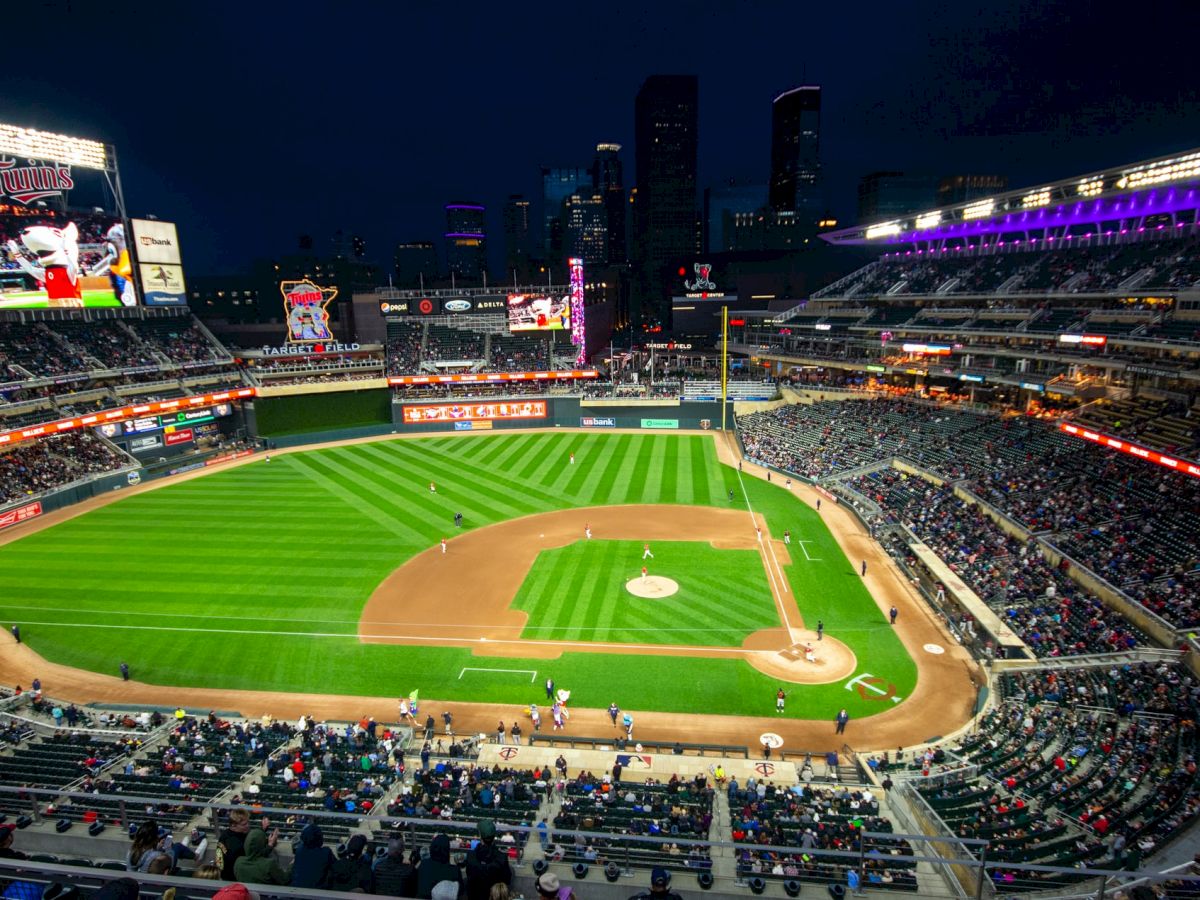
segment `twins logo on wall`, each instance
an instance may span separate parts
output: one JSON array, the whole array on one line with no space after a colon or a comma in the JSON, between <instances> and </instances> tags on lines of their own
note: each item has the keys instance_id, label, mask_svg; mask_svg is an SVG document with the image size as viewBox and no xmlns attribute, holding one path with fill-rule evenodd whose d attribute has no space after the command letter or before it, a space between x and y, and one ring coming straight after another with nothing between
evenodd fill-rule
<instances>
[{"instance_id":1,"label":"twins logo on wall","mask_svg":"<svg viewBox=\"0 0 1200 900\"><path fill-rule=\"evenodd\" d=\"M280 289L283 298L288 328L288 341L292 343L308 343L322 341L331 341L333 337L329 327L329 316L326 307L338 295L337 287L320 287L307 280L281 282Z\"/></svg>"},{"instance_id":2,"label":"twins logo on wall","mask_svg":"<svg viewBox=\"0 0 1200 900\"><path fill-rule=\"evenodd\" d=\"M16 158L0 158L0 199L7 197L22 204L27 204L35 200L62 196L75 187L70 166L36 160L27 160L25 165L19 165Z\"/></svg>"}]
</instances>

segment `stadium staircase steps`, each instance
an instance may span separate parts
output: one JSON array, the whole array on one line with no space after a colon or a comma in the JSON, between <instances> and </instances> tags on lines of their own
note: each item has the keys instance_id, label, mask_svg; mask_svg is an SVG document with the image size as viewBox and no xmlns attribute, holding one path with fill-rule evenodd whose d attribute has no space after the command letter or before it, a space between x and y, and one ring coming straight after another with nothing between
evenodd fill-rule
<instances>
[{"instance_id":1,"label":"stadium staircase steps","mask_svg":"<svg viewBox=\"0 0 1200 900\"><path fill-rule=\"evenodd\" d=\"M1021 273L1017 273L1006 279L997 289L995 293L1001 295L1011 293L1020 283L1022 279Z\"/></svg>"},{"instance_id":2,"label":"stadium staircase steps","mask_svg":"<svg viewBox=\"0 0 1200 900\"><path fill-rule=\"evenodd\" d=\"M950 278L938 287L934 292L935 295L941 295L948 294L954 291L961 282L960 278L956 276Z\"/></svg>"},{"instance_id":3,"label":"stadium staircase steps","mask_svg":"<svg viewBox=\"0 0 1200 900\"><path fill-rule=\"evenodd\" d=\"M38 323L37 329L66 350L84 360L88 365L88 371L98 371L107 370L108 367L92 356L83 352L72 344L64 335L51 329L43 323Z\"/></svg>"},{"instance_id":4,"label":"stadium staircase steps","mask_svg":"<svg viewBox=\"0 0 1200 900\"><path fill-rule=\"evenodd\" d=\"M1155 274L1155 270L1151 267L1145 267L1136 272L1128 278L1118 284L1118 290L1122 291L1134 289L1140 286L1146 282Z\"/></svg>"},{"instance_id":5,"label":"stadium staircase steps","mask_svg":"<svg viewBox=\"0 0 1200 900\"><path fill-rule=\"evenodd\" d=\"M127 340L134 346L146 352L154 358L160 366L174 367L174 362L157 348L144 341L140 335L126 323L118 319L113 321L117 329L123 332Z\"/></svg>"},{"instance_id":6,"label":"stadium staircase steps","mask_svg":"<svg viewBox=\"0 0 1200 900\"><path fill-rule=\"evenodd\" d=\"M727 793L721 789L714 791L712 812L713 818L708 838L715 840L729 841L731 837L731 816ZM737 880L737 862L734 849L729 846L714 846L709 850L712 863L712 873L715 878Z\"/></svg>"}]
</instances>

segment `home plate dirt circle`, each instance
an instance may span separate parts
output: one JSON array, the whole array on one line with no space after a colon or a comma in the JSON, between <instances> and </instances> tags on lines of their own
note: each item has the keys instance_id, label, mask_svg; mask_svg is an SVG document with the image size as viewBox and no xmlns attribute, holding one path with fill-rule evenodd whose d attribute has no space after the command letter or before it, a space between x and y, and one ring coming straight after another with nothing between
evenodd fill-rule
<instances>
[{"instance_id":1,"label":"home plate dirt circle","mask_svg":"<svg viewBox=\"0 0 1200 900\"><path fill-rule=\"evenodd\" d=\"M640 598L653 599L659 599L671 596L678 592L679 586L677 582L672 579L661 576L648 576L644 578L639 576L627 582L625 586L628 592Z\"/></svg>"},{"instance_id":2,"label":"home plate dirt circle","mask_svg":"<svg viewBox=\"0 0 1200 900\"><path fill-rule=\"evenodd\" d=\"M772 628L751 633L743 642L742 647L746 652L745 659L750 665L767 675L787 682L805 684L825 684L844 680L852 676L858 665L855 655L846 644L826 632L820 641L815 631L801 628L792 629Z\"/></svg>"}]
</instances>

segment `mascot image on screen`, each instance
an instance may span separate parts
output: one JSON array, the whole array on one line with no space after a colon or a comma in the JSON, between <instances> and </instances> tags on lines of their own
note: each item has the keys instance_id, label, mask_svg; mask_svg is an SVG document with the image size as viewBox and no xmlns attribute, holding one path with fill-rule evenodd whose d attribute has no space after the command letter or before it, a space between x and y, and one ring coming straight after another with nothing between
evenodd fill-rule
<instances>
[{"instance_id":1,"label":"mascot image on screen","mask_svg":"<svg viewBox=\"0 0 1200 900\"><path fill-rule=\"evenodd\" d=\"M136 305L136 296L132 278L132 266L126 243L124 226L119 223L112 226L106 233L105 256L89 270L88 275L108 275L115 296L123 306L131 307Z\"/></svg>"},{"instance_id":2,"label":"mascot image on screen","mask_svg":"<svg viewBox=\"0 0 1200 900\"><path fill-rule=\"evenodd\" d=\"M33 263L15 240L8 241L7 248L14 262L46 291L49 307L68 308L84 307L79 259L78 229L72 221L62 229L44 225L29 226L22 231L20 237L26 251L36 259Z\"/></svg>"}]
</instances>

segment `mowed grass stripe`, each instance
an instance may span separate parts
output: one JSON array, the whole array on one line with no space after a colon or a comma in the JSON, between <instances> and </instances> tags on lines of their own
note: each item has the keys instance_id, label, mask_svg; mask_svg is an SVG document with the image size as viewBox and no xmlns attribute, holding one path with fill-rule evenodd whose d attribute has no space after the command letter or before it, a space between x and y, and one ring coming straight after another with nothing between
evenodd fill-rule
<instances>
[{"instance_id":1,"label":"mowed grass stripe","mask_svg":"<svg viewBox=\"0 0 1200 900\"><path fill-rule=\"evenodd\" d=\"M322 461L315 458L307 458L297 454L292 454L287 457L293 464L310 473L313 483L342 502L351 512L369 518L391 534L404 540L411 541L420 539L420 533L398 520L390 511L377 504L371 494L357 492L341 485L334 475L336 471Z\"/></svg>"},{"instance_id":2,"label":"mowed grass stripe","mask_svg":"<svg viewBox=\"0 0 1200 900\"><path fill-rule=\"evenodd\" d=\"M632 441L632 435L606 436L600 443L603 449L583 464L588 474L578 495L589 505L605 505L611 501L611 493L618 480L624 456Z\"/></svg>"},{"instance_id":3,"label":"mowed grass stripe","mask_svg":"<svg viewBox=\"0 0 1200 900\"><path fill-rule=\"evenodd\" d=\"M469 463L441 458L432 459L418 451L400 445L410 442L397 442L390 445L379 446L379 450L399 457L419 467L420 481L427 487L430 480L436 484L440 481L439 491L446 492L452 490L460 500L474 492L484 495L497 506L501 518L525 515L543 508L557 506L557 498L548 493L537 490L527 485L513 483L497 478L495 471ZM458 480L461 475L470 476L470 480L463 484ZM372 448L378 445L365 445Z\"/></svg>"},{"instance_id":4,"label":"mowed grass stripe","mask_svg":"<svg viewBox=\"0 0 1200 900\"><path fill-rule=\"evenodd\" d=\"M512 504L505 498L489 490L479 490L472 493L465 493L457 489L457 485L443 484L437 492L430 492L424 479L406 478L402 481L393 483L392 493L406 502L428 527L423 529L427 540L436 540L453 526L453 515L462 511L465 521L474 526L490 523L501 518L509 518L526 514L532 509L528 506ZM367 445L362 447L361 457L366 464L376 468L394 462L394 458Z\"/></svg>"},{"instance_id":5,"label":"mowed grass stripe","mask_svg":"<svg viewBox=\"0 0 1200 900\"><path fill-rule=\"evenodd\" d=\"M378 521L388 521L388 531L415 546L427 544L431 537L427 528L413 527L414 518L404 504L408 498L390 489L383 478L371 479L370 474L375 473L381 476L385 474L382 470L369 466L364 474L362 468L355 465L351 454L340 454L335 458L325 458L310 461L320 467L323 475L333 480L334 475L346 491L361 499L365 510L375 510L370 515Z\"/></svg>"},{"instance_id":6,"label":"mowed grass stripe","mask_svg":"<svg viewBox=\"0 0 1200 900\"><path fill-rule=\"evenodd\" d=\"M635 503L640 502L646 491L650 480L647 476L650 459L653 453L654 444L658 442L658 437L643 436L639 435L635 439L633 448L636 458L629 476L624 480L626 487L622 503Z\"/></svg>"},{"instance_id":7,"label":"mowed grass stripe","mask_svg":"<svg viewBox=\"0 0 1200 900\"><path fill-rule=\"evenodd\" d=\"M713 474L710 469L709 459L715 459L715 451L708 442L693 441L691 448L691 472L692 502L697 505L711 505L713 495L710 486L713 480Z\"/></svg>"}]
</instances>

